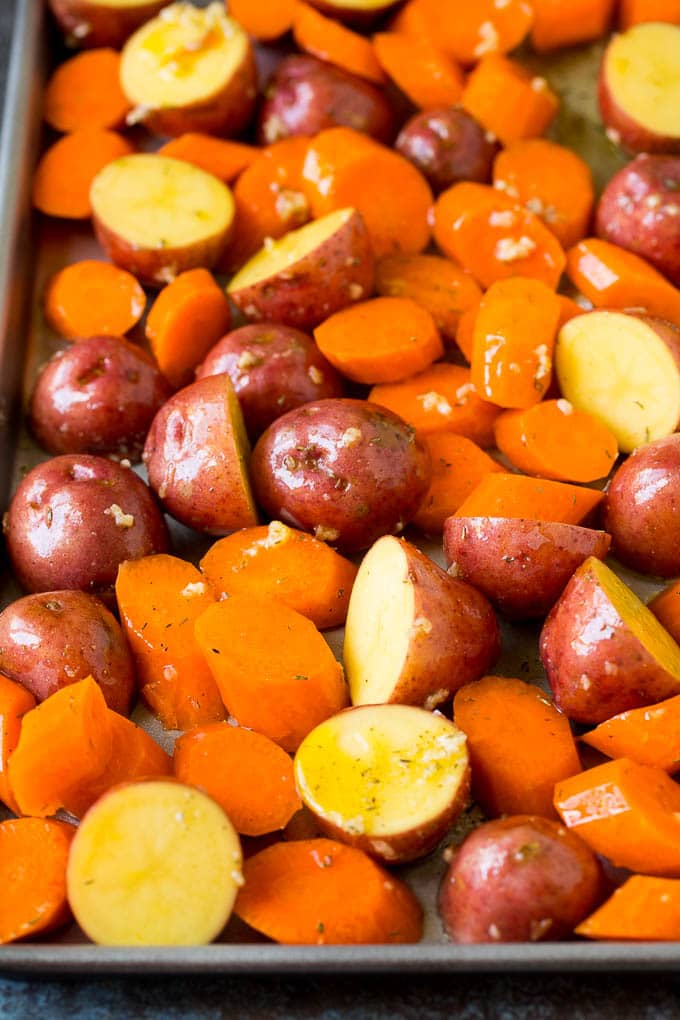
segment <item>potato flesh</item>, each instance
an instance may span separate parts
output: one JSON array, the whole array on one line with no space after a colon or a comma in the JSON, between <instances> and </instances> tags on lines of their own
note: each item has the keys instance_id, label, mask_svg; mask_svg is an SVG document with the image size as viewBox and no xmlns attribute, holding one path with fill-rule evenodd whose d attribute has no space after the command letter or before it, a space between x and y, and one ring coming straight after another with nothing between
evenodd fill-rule
<instances>
[{"instance_id":1,"label":"potato flesh","mask_svg":"<svg viewBox=\"0 0 680 1020\"><path fill-rule=\"evenodd\" d=\"M605 80L614 101L633 121L657 135L673 138L680 137L680 122L678 116L680 105L680 28L669 24L647 23L634 28L613 38L606 55Z\"/></svg>"},{"instance_id":2,"label":"potato flesh","mask_svg":"<svg viewBox=\"0 0 680 1020\"><path fill-rule=\"evenodd\" d=\"M91 199L94 212L104 225L138 249L165 249L184 248L207 240L227 230L233 220L234 204L230 190L213 176L188 163L157 155L136 154L113 161L96 176L91 189Z\"/></svg>"},{"instance_id":3,"label":"potato flesh","mask_svg":"<svg viewBox=\"0 0 680 1020\"><path fill-rule=\"evenodd\" d=\"M465 736L454 724L441 715L404 705L370 705L346 711L331 718L313 730L298 749L295 760L296 783L303 801L313 813L353 835L383 838L404 834L445 813L455 800L467 772L468 760Z\"/></svg>"},{"instance_id":4,"label":"potato flesh","mask_svg":"<svg viewBox=\"0 0 680 1020\"><path fill-rule=\"evenodd\" d=\"M81 927L95 943L110 945L205 945L218 935L229 918L241 882L241 843L224 811L209 797L195 789L174 782L150 781L123 786L103 796L85 817L74 840L68 866L67 881L69 903Z\"/></svg>"},{"instance_id":5,"label":"potato flesh","mask_svg":"<svg viewBox=\"0 0 680 1020\"><path fill-rule=\"evenodd\" d=\"M621 452L628 453L647 442L674 433L680 419L680 373L672 355L658 334L647 323L622 313L601 311L573 318L560 331L555 353L555 367L562 395L578 409L590 413L614 431Z\"/></svg>"}]
</instances>

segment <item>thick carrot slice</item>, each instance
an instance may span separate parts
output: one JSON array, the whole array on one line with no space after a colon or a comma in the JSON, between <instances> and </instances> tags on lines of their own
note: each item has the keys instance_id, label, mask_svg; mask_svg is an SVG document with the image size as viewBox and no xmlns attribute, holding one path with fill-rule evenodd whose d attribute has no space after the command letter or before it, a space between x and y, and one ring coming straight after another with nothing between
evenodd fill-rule
<instances>
[{"instance_id":1,"label":"thick carrot slice","mask_svg":"<svg viewBox=\"0 0 680 1020\"><path fill-rule=\"evenodd\" d=\"M680 941L680 881L672 879L663 879L646 876L634 875L615 891L609 899L575 929L575 933L583 937L602 940L663 941Z\"/></svg>"},{"instance_id":2,"label":"thick carrot slice","mask_svg":"<svg viewBox=\"0 0 680 1020\"><path fill-rule=\"evenodd\" d=\"M466 685L457 692L454 699L454 717L456 724L466 735L470 756L474 797L489 817L518 814L524 811L546 817L554 816L553 797L555 783L581 772L580 762L568 719L557 710L540 688L517 679L488 676L477 682Z\"/></svg>"},{"instance_id":3,"label":"thick carrot slice","mask_svg":"<svg viewBox=\"0 0 680 1020\"><path fill-rule=\"evenodd\" d=\"M495 187L539 216L564 247L572 246L586 235L590 221L594 199L594 189L590 168L578 155L565 147L544 139L525 139L513 143L499 153L494 163L493 178Z\"/></svg>"},{"instance_id":4,"label":"thick carrot slice","mask_svg":"<svg viewBox=\"0 0 680 1020\"><path fill-rule=\"evenodd\" d=\"M18 814L18 808L11 791L8 775L8 767L9 759L19 740L22 718L29 711L35 707L36 701L32 694L21 685L0 674L0 799L9 809Z\"/></svg>"},{"instance_id":5,"label":"thick carrot slice","mask_svg":"<svg viewBox=\"0 0 680 1020\"><path fill-rule=\"evenodd\" d=\"M131 105L120 86L120 54L112 48L102 48L80 53L59 65L48 80L43 97L43 117L49 125L59 131L68 132L90 128L105 129L123 126Z\"/></svg>"},{"instance_id":6,"label":"thick carrot slice","mask_svg":"<svg viewBox=\"0 0 680 1020\"><path fill-rule=\"evenodd\" d=\"M663 22L680 25L680 0L620 0L618 16L620 27L625 30L637 24L648 22Z\"/></svg>"},{"instance_id":7,"label":"thick carrot slice","mask_svg":"<svg viewBox=\"0 0 680 1020\"><path fill-rule=\"evenodd\" d=\"M447 432L425 435L425 442L430 451L432 464L432 479L430 487L412 523L417 528L427 534L438 534L442 532L447 518L455 513L485 475L491 472L503 472L503 467L485 453L467 437Z\"/></svg>"},{"instance_id":8,"label":"thick carrot slice","mask_svg":"<svg viewBox=\"0 0 680 1020\"><path fill-rule=\"evenodd\" d=\"M341 667L317 629L305 617L271 598L239 593L208 608L196 621L195 632L198 643L214 676L224 702L231 714L240 724L255 729L290 751L295 750L304 737L319 723L346 706L348 697Z\"/></svg>"},{"instance_id":9,"label":"thick carrot slice","mask_svg":"<svg viewBox=\"0 0 680 1020\"><path fill-rule=\"evenodd\" d=\"M560 302L561 308L559 323L559 329L572 319L584 313L585 309L580 306L577 302L562 294L558 294L558 298Z\"/></svg>"},{"instance_id":10,"label":"thick carrot slice","mask_svg":"<svg viewBox=\"0 0 680 1020\"><path fill-rule=\"evenodd\" d=\"M680 643L680 581L675 581L670 584L649 603L648 607L679 645Z\"/></svg>"},{"instance_id":11,"label":"thick carrot slice","mask_svg":"<svg viewBox=\"0 0 680 1020\"><path fill-rule=\"evenodd\" d=\"M89 128L76 131L61 138L42 155L35 172L33 183L33 205L42 212L57 217L76 219L87 219L91 214L90 187L94 179L102 168L117 158L134 153L134 148L121 136L109 130Z\"/></svg>"},{"instance_id":12,"label":"thick carrot slice","mask_svg":"<svg viewBox=\"0 0 680 1020\"><path fill-rule=\"evenodd\" d=\"M377 33L373 38L376 56L383 69L409 99L418 107L425 109L440 106L455 105L461 97L464 84L464 75L459 65L425 38L415 39L393 32Z\"/></svg>"},{"instance_id":13,"label":"thick carrot slice","mask_svg":"<svg viewBox=\"0 0 680 1020\"><path fill-rule=\"evenodd\" d=\"M576 830L578 835L596 852L609 859L614 865L647 874L673 877L680 876L680 788L664 771L635 763L625 757L595 767L556 784L554 803L566 826Z\"/></svg>"},{"instance_id":14,"label":"thick carrot slice","mask_svg":"<svg viewBox=\"0 0 680 1020\"><path fill-rule=\"evenodd\" d=\"M146 336L161 371L173 387L178 388L192 381L195 369L210 349L229 329L231 318L229 303L224 293L208 270L199 268L180 274L158 294L150 310L145 327Z\"/></svg>"},{"instance_id":15,"label":"thick carrot slice","mask_svg":"<svg viewBox=\"0 0 680 1020\"><path fill-rule=\"evenodd\" d=\"M592 41L604 36L608 29L616 0L570 0L569 5L560 0L532 0L534 19L531 35L531 42L534 49L541 53L564 47Z\"/></svg>"},{"instance_id":16,"label":"thick carrot slice","mask_svg":"<svg viewBox=\"0 0 680 1020\"><path fill-rule=\"evenodd\" d=\"M320 629L344 625L351 592L358 568L332 549L329 545L309 534L295 530L278 521L273 521L269 525L244 529L217 541L201 560L200 567L219 600L235 594L255 593L276 599L309 619Z\"/></svg>"},{"instance_id":17,"label":"thick carrot slice","mask_svg":"<svg viewBox=\"0 0 680 1020\"><path fill-rule=\"evenodd\" d=\"M531 75L521 64L492 52L483 58L469 76L461 101L462 106L505 145L521 139L540 136L547 129L557 113L560 101L543 77Z\"/></svg>"},{"instance_id":18,"label":"thick carrot slice","mask_svg":"<svg viewBox=\"0 0 680 1020\"><path fill-rule=\"evenodd\" d=\"M252 36L261 41L272 41L283 35L291 29L295 16L297 4L297 0L259 0L255 3L251 0L229 0L229 13Z\"/></svg>"},{"instance_id":19,"label":"thick carrot slice","mask_svg":"<svg viewBox=\"0 0 680 1020\"><path fill-rule=\"evenodd\" d=\"M526 410L507 411L498 418L495 424L495 433L498 449L522 472L560 481L575 482L591 482L608 476L618 456L618 446L615 436L608 427L590 414L576 409L565 399L545 400Z\"/></svg>"},{"instance_id":20,"label":"thick carrot slice","mask_svg":"<svg viewBox=\"0 0 680 1020\"><path fill-rule=\"evenodd\" d=\"M477 316L481 302L481 298L470 306L461 314L456 332L456 341L457 345L469 363L472 358L474 347L474 333Z\"/></svg>"},{"instance_id":21,"label":"thick carrot slice","mask_svg":"<svg viewBox=\"0 0 680 1020\"><path fill-rule=\"evenodd\" d=\"M650 706L631 710L613 717L582 736L581 740L611 758L629 758L635 762L673 773L680 769L680 695Z\"/></svg>"},{"instance_id":22,"label":"thick carrot slice","mask_svg":"<svg viewBox=\"0 0 680 1020\"><path fill-rule=\"evenodd\" d=\"M301 801L296 791L292 760L275 742L255 731L223 723L195 729L179 738L174 748L174 770L178 781L197 787L210 796L223 808L239 833L251 836L258 836L284 828L301 806Z\"/></svg>"},{"instance_id":23,"label":"thick carrot slice","mask_svg":"<svg viewBox=\"0 0 680 1020\"><path fill-rule=\"evenodd\" d=\"M160 554L124 562L119 569L116 585L116 595L122 623L134 658L142 696L167 729L186 729L224 719L225 710L214 680L196 643L193 632L194 622L215 600L201 573L191 564L172 556Z\"/></svg>"},{"instance_id":24,"label":"thick carrot slice","mask_svg":"<svg viewBox=\"0 0 680 1020\"><path fill-rule=\"evenodd\" d=\"M603 493L597 490L547 480L530 478L524 475L493 473L485 476L476 488L459 508L455 515L461 517L504 517L534 520L554 521L570 524L580 524L603 499Z\"/></svg>"},{"instance_id":25,"label":"thick carrot slice","mask_svg":"<svg viewBox=\"0 0 680 1020\"><path fill-rule=\"evenodd\" d=\"M500 412L499 408L480 398L470 380L470 372L464 367L447 363L437 363L425 371L400 383L375 386L369 394L370 401L388 408L401 416L423 434L446 432L462 435L483 447L493 446L493 426Z\"/></svg>"},{"instance_id":26,"label":"thick carrot slice","mask_svg":"<svg viewBox=\"0 0 680 1020\"><path fill-rule=\"evenodd\" d=\"M431 31L439 41L440 46L464 64L473 64L487 53L505 53L519 45L528 33L533 20L532 4L524 0L475 0L474 4L466 0L449 0L445 5L439 0L416 0L416 5L422 9Z\"/></svg>"},{"instance_id":27,"label":"thick carrot slice","mask_svg":"<svg viewBox=\"0 0 680 1020\"><path fill-rule=\"evenodd\" d=\"M338 66L349 72L379 84L385 83L385 76L370 41L345 27L304 3L298 3L293 20L293 32L296 43L304 51Z\"/></svg>"},{"instance_id":28,"label":"thick carrot slice","mask_svg":"<svg viewBox=\"0 0 680 1020\"><path fill-rule=\"evenodd\" d=\"M443 338L450 343L455 342L459 323L466 310L478 303L481 297L481 290L472 277L450 260L433 255L391 255L378 260L376 267L376 292L382 296L410 298L430 312Z\"/></svg>"},{"instance_id":29,"label":"thick carrot slice","mask_svg":"<svg viewBox=\"0 0 680 1020\"><path fill-rule=\"evenodd\" d=\"M146 297L140 284L132 274L111 264L92 260L86 260L68 265L49 279L44 298L44 310L46 319L51 328L67 339L76 340L98 335L123 336L139 321L145 311Z\"/></svg>"},{"instance_id":30,"label":"thick carrot slice","mask_svg":"<svg viewBox=\"0 0 680 1020\"><path fill-rule=\"evenodd\" d=\"M158 150L158 154L188 162L212 174L226 183L231 183L260 156L260 151L255 147L228 139L218 138L197 132L189 132L170 140Z\"/></svg>"},{"instance_id":31,"label":"thick carrot slice","mask_svg":"<svg viewBox=\"0 0 680 1020\"><path fill-rule=\"evenodd\" d=\"M66 870L70 844L76 829L61 821L30 818L3 821L0 825L0 881L3 891L0 907L0 943L5 944L51 930L67 922L71 916L67 900L66 881Z\"/></svg>"},{"instance_id":32,"label":"thick carrot slice","mask_svg":"<svg viewBox=\"0 0 680 1020\"><path fill-rule=\"evenodd\" d=\"M314 330L314 337L319 348L328 361L345 376L354 381L368 384L397 382L425 369L445 352L432 315L424 308L409 298L380 297L364 302L358 303L333 314Z\"/></svg>"},{"instance_id":33,"label":"thick carrot slice","mask_svg":"<svg viewBox=\"0 0 680 1020\"><path fill-rule=\"evenodd\" d=\"M326 839L314 839L276 844L249 858L244 865L244 885L237 898L234 912L247 924L278 942L286 944L325 944L410 943L419 941L422 934L422 909L408 887L369 858L363 851Z\"/></svg>"}]
</instances>

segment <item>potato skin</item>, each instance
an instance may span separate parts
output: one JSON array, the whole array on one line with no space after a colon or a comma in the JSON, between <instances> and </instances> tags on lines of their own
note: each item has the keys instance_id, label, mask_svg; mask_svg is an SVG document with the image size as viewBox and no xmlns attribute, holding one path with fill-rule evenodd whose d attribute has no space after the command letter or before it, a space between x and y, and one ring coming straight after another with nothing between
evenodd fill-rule
<instances>
[{"instance_id":1,"label":"potato skin","mask_svg":"<svg viewBox=\"0 0 680 1020\"><path fill-rule=\"evenodd\" d=\"M154 415L171 393L170 387L146 352L121 337L95 336L57 352L43 368L35 382L29 409L30 427L38 442L52 454L75 453L109 454L136 461L140 459L145 437Z\"/></svg>"},{"instance_id":2,"label":"potato skin","mask_svg":"<svg viewBox=\"0 0 680 1020\"><path fill-rule=\"evenodd\" d=\"M12 603L0 613L0 672L24 686L40 702L65 686L91 675L101 688L109 708L124 715L129 714L136 685L132 658L121 628L112 614L98 598L77 590L62 590L26 596Z\"/></svg>"},{"instance_id":3,"label":"potato skin","mask_svg":"<svg viewBox=\"0 0 680 1020\"><path fill-rule=\"evenodd\" d=\"M270 426L255 446L251 467L255 498L270 517L280 519L348 551L356 551L367 547L380 536L402 530L415 513L430 483L431 465L428 451L411 426L391 412L367 401L343 399L332 399L310 403L281 417Z\"/></svg>"},{"instance_id":4,"label":"potato skin","mask_svg":"<svg viewBox=\"0 0 680 1020\"><path fill-rule=\"evenodd\" d=\"M344 391L342 380L336 371L322 355L310 337L298 330L273 322L263 322L242 327L227 334L213 347L196 371L197 378L225 373L229 375L240 403L249 437L254 441L276 418L312 400L341 397Z\"/></svg>"},{"instance_id":5,"label":"potato skin","mask_svg":"<svg viewBox=\"0 0 680 1020\"><path fill-rule=\"evenodd\" d=\"M452 941L464 944L558 940L567 937L602 899L604 890L603 874L596 857L582 839L558 823L536 816L513 816L483 824L465 839L450 864L440 889L439 908L445 930Z\"/></svg>"},{"instance_id":6,"label":"potato skin","mask_svg":"<svg viewBox=\"0 0 680 1020\"><path fill-rule=\"evenodd\" d=\"M466 518L453 516L447 519L444 528L444 553L451 574L472 585L485 595L504 616L517 620L540 618L546 615L557 600L577 567L591 555L604 560L611 544L611 537L604 532L564 523L502 518Z\"/></svg>"},{"instance_id":7,"label":"potato skin","mask_svg":"<svg viewBox=\"0 0 680 1020\"><path fill-rule=\"evenodd\" d=\"M173 0L139 0L138 4L125 8L110 8L84 0L48 0L49 6L59 26L69 41L81 48L107 47L120 48L129 36L146 21L154 17Z\"/></svg>"},{"instance_id":8,"label":"potato skin","mask_svg":"<svg viewBox=\"0 0 680 1020\"><path fill-rule=\"evenodd\" d=\"M436 194L461 181L490 182L492 173L493 161L500 148L498 143L492 140L477 121L463 109L444 107L420 112L411 118L401 130L394 147L422 173Z\"/></svg>"},{"instance_id":9,"label":"potato skin","mask_svg":"<svg viewBox=\"0 0 680 1020\"><path fill-rule=\"evenodd\" d=\"M132 470L102 457L82 454L59 456L40 464L29 472L17 488L4 521L4 530L8 552L19 583L30 592L54 591L65 588L82 590L109 600L113 600L113 589L119 564L126 560L169 550L170 542L165 521L148 487Z\"/></svg>"},{"instance_id":10,"label":"potato skin","mask_svg":"<svg viewBox=\"0 0 680 1020\"><path fill-rule=\"evenodd\" d=\"M269 144L293 136L312 136L325 129L340 125L362 132L388 145L393 139L396 129L395 113L385 95L372 84L340 68L309 55L292 55L282 60L266 88L264 101L259 111L257 133L260 144Z\"/></svg>"}]
</instances>

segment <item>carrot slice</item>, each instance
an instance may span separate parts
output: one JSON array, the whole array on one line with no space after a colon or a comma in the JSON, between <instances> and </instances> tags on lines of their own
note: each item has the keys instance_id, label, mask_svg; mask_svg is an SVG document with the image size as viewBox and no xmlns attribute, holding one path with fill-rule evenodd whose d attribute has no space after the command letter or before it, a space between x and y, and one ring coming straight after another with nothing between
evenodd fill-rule
<instances>
[{"instance_id":1,"label":"carrot slice","mask_svg":"<svg viewBox=\"0 0 680 1020\"><path fill-rule=\"evenodd\" d=\"M680 0L620 0L619 9L619 24L621 29L625 30L637 24L648 22L662 22L680 25Z\"/></svg>"},{"instance_id":2,"label":"carrot slice","mask_svg":"<svg viewBox=\"0 0 680 1020\"><path fill-rule=\"evenodd\" d=\"M527 812L545 817L554 817L553 796L555 784L581 771L580 761L568 719L559 712L540 688L520 680L489 675L479 681L462 687L454 697L454 718L457 726L466 734L471 765L474 798L490 818Z\"/></svg>"},{"instance_id":3,"label":"carrot slice","mask_svg":"<svg viewBox=\"0 0 680 1020\"><path fill-rule=\"evenodd\" d=\"M129 332L142 317L146 304L146 296L140 284L132 274L111 264L92 260L85 260L70 265L59 271L49 280L44 297L44 310L46 319L51 328L65 338L73 340L99 335L122 336Z\"/></svg>"},{"instance_id":4,"label":"carrot slice","mask_svg":"<svg viewBox=\"0 0 680 1020\"><path fill-rule=\"evenodd\" d=\"M332 20L306 4L299 2L294 15L293 32L296 43L305 52L334 64L358 76L380 84L384 84L385 76L370 41Z\"/></svg>"},{"instance_id":5,"label":"carrot slice","mask_svg":"<svg viewBox=\"0 0 680 1020\"><path fill-rule=\"evenodd\" d=\"M679 645L680 643L680 581L673 581L649 603L648 607Z\"/></svg>"},{"instance_id":6,"label":"carrot slice","mask_svg":"<svg viewBox=\"0 0 680 1020\"><path fill-rule=\"evenodd\" d=\"M472 4L467 0L449 0L445 5L439 0L416 0L441 47L465 64L473 64L487 53L505 53L519 45L528 33L533 21L532 4L523 0L477 0Z\"/></svg>"},{"instance_id":7,"label":"carrot slice","mask_svg":"<svg viewBox=\"0 0 680 1020\"><path fill-rule=\"evenodd\" d=\"M199 268L180 274L158 294L150 310L145 327L146 336L161 372L173 387L178 388L192 381L194 370L214 344L229 330L231 319L229 301L208 270Z\"/></svg>"},{"instance_id":8,"label":"carrot slice","mask_svg":"<svg viewBox=\"0 0 680 1020\"><path fill-rule=\"evenodd\" d=\"M559 329L572 319L584 313L585 309L580 306L577 302L562 294L558 294L558 298L560 302L561 308L560 317L558 327Z\"/></svg>"},{"instance_id":9,"label":"carrot slice","mask_svg":"<svg viewBox=\"0 0 680 1020\"><path fill-rule=\"evenodd\" d=\"M454 514L487 473L504 471L501 465L486 454L474 443L466 437L454 433L442 432L425 436L425 442L430 451L432 466L432 479L430 487L412 523L417 528L427 534L438 534L442 532L446 518Z\"/></svg>"},{"instance_id":10,"label":"carrot slice","mask_svg":"<svg viewBox=\"0 0 680 1020\"><path fill-rule=\"evenodd\" d=\"M680 881L636 875L627 879L612 895L609 899L575 929L575 933L586 938L605 940L662 941L680 941Z\"/></svg>"},{"instance_id":11,"label":"carrot slice","mask_svg":"<svg viewBox=\"0 0 680 1020\"><path fill-rule=\"evenodd\" d=\"M71 917L66 894L66 870L70 844L76 829L61 821L30 818L3 821L0 825L0 881L3 891L0 907L0 943L5 944L51 930L65 924Z\"/></svg>"},{"instance_id":12,"label":"carrot slice","mask_svg":"<svg viewBox=\"0 0 680 1020\"><path fill-rule=\"evenodd\" d=\"M86 128L105 129L124 126L125 118L132 106L120 86L120 54L112 48L99 48L78 54L58 66L47 82L43 98L43 117L50 126L61 132L70 132Z\"/></svg>"},{"instance_id":13,"label":"carrot slice","mask_svg":"<svg viewBox=\"0 0 680 1020\"><path fill-rule=\"evenodd\" d=\"M342 626L346 617L349 599L358 568L332 549L329 545L309 534L295 530L278 521L273 521L269 525L244 529L215 542L200 562L200 567L220 600L235 594L257 593L276 599L309 619L320 629Z\"/></svg>"},{"instance_id":14,"label":"carrot slice","mask_svg":"<svg viewBox=\"0 0 680 1020\"><path fill-rule=\"evenodd\" d=\"M251 836L259 836L283 828L301 807L301 801L296 791L292 760L276 743L255 731L222 723L194 729L179 738L174 749L174 771L178 781L197 787L206 793L222 807L239 833Z\"/></svg>"},{"instance_id":15,"label":"carrot slice","mask_svg":"<svg viewBox=\"0 0 680 1020\"><path fill-rule=\"evenodd\" d=\"M95 128L87 128L65 135L44 152L36 168L33 183L33 205L42 212L57 217L75 219L86 219L91 215L90 186L101 169L114 160L134 152L133 147L121 136L112 131Z\"/></svg>"},{"instance_id":16,"label":"carrot slice","mask_svg":"<svg viewBox=\"0 0 680 1020\"><path fill-rule=\"evenodd\" d=\"M108 723L111 733L111 753L104 772L100 779L94 784L89 794L92 803L107 790L121 783L172 775L172 759L153 739L146 731L128 719L109 709Z\"/></svg>"},{"instance_id":17,"label":"carrot slice","mask_svg":"<svg viewBox=\"0 0 680 1020\"><path fill-rule=\"evenodd\" d=\"M237 898L234 911L247 924L276 941L287 944L327 944L410 943L419 941L422 934L422 911L415 897L406 885L370 859L363 851L326 839L314 839L275 844L248 859L243 868L245 883Z\"/></svg>"},{"instance_id":18,"label":"carrot slice","mask_svg":"<svg viewBox=\"0 0 680 1020\"><path fill-rule=\"evenodd\" d=\"M673 773L680 769L680 696L676 696L651 706L630 710L613 717L582 736L581 740L611 758L628 758L635 762Z\"/></svg>"},{"instance_id":19,"label":"carrot slice","mask_svg":"<svg viewBox=\"0 0 680 1020\"><path fill-rule=\"evenodd\" d=\"M409 99L418 107L425 109L440 106L455 105L462 95L464 80L462 68L427 39L415 39L393 32L376 33L373 40L376 56L383 69Z\"/></svg>"},{"instance_id":20,"label":"carrot slice","mask_svg":"<svg viewBox=\"0 0 680 1020\"><path fill-rule=\"evenodd\" d=\"M408 0L397 12L389 24L389 30L412 38L423 39L436 44L437 34L428 18L420 0Z\"/></svg>"},{"instance_id":21,"label":"carrot slice","mask_svg":"<svg viewBox=\"0 0 680 1020\"><path fill-rule=\"evenodd\" d=\"M544 78L532 75L521 64L495 53L483 57L469 77L461 100L462 106L505 145L521 139L539 136L548 128L559 108L559 100Z\"/></svg>"},{"instance_id":22,"label":"carrot slice","mask_svg":"<svg viewBox=\"0 0 680 1020\"><path fill-rule=\"evenodd\" d=\"M296 14L297 0L259 0L255 3L251 0L229 0L229 14L251 35L257 39L265 42L274 40L283 35L291 29Z\"/></svg>"},{"instance_id":23,"label":"carrot slice","mask_svg":"<svg viewBox=\"0 0 680 1020\"><path fill-rule=\"evenodd\" d=\"M603 499L603 493L597 490L509 473L493 473L485 476L456 512L456 517L499 517L562 522L569 524L580 524Z\"/></svg>"},{"instance_id":24,"label":"carrot slice","mask_svg":"<svg viewBox=\"0 0 680 1020\"><path fill-rule=\"evenodd\" d=\"M169 141L158 150L158 154L188 162L212 174L226 183L231 183L260 156L260 151L255 147L227 139L219 138L197 132L188 132Z\"/></svg>"},{"instance_id":25,"label":"carrot slice","mask_svg":"<svg viewBox=\"0 0 680 1020\"><path fill-rule=\"evenodd\" d=\"M474 333L477 316L481 302L481 296L480 299L470 306L461 314L456 332L456 343L459 348L469 363L471 361L474 348Z\"/></svg>"},{"instance_id":26,"label":"carrot slice","mask_svg":"<svg viewBox=\"0 0 680 1020\"><path fill-rule=\"evenodd\" d=\"M531 0L534 11L534 21L531 33L531 42L534 49L540 53L551 51L559 48L593 41L605 35L609 27L616 0L571 0L567 6L562 0Z\"/></svg>"},{"instance_id":27,"label":"carrot slice","mask_svg":"<svg viewBox=\"0 0 680 1020\"><path fill-rule=\"evenodd\" d=\"M116 583L116 595L122 623L134 658L142 697L167 729L187 729L224 719L225 710L214 680L196 643L193 632L194 621L215 601L202 574L191 564L172 556L160 554L126 562L120 566Z\"/></svg>"},{"instance_id":28,"label":"carrot slice","mask_svg":"<svg viewBox=\"0 0 680 1020\"><path fill-rule=\"evenodd\" d=\"M22 718L29 711L35 707L36 701L32 694L21 685L0 673L0 800L15 814L20 813L12 794L8 776L8 767L9 759L19 740Z\"/></svg>"}]
</instances>

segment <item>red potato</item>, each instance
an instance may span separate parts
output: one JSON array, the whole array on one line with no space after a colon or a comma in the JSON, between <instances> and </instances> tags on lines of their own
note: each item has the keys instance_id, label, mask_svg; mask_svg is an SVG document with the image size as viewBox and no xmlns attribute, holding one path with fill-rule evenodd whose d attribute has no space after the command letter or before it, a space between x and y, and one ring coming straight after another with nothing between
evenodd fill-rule
<instances>
[{"instance_id":1,"label":"red potato","mask_svg":"<svg viewBox=\"0 0 680 1020\"><path fill-rule=\"evenodd\" d=\"M462 686L485 675L500 653L500 637L496 618L487 600L475 589L451 577L410 543L391 536L385 536L376 542L363 559L351 594L345 633L343 657L353 705L392 703L422 706L430 710L449 699Z\"/></svg>"},{"instance_id":2,"label":"red potato","mask_svg":"<svg viewBox=\"0 0 680 1020\"><path fill-rule=\"evenodd\" d=\"M439 909L446 932L452 941L465 944L483 943L552 941L566 938L603 898L605 887L601 868L594 854L581 838L557 823L538 816L513 816L483 824L469 835L454 855L440 888Z\"/></svg>"},{"instance_id":3,"label":"red potato","mask_svg":"<svg viewBox=\"0 0 680 1020\"><path fill-rule=\"evenodd\" d=\"M493 161L499 150L498 141L462 108L446 107L439 109L428 109L417 114L404 125L394 147L419 170L427 180L434 193L438 194L459 181L473 181L486 184L491 180Z\"/></svg>"},{"instance_id":4,"label":"red potato","mask_svg":"<svg viewBox=\"0 0 680 1020\"><path fill-rule=\"evenodd\" d=\"M19 484L3 523L7 548L16 576L23 587L30 592L54 591L65 588L82 590L106 599L113 599L113 588L119 564L123 561L169 550L170 540L165 521L148 487L131 469L99 456L81 454L55 457L33 468Z\"/></svg>"},{"instance_id":5,"label":"red potato","mask_svg":"<svg viewBox=\"0 0 680 1020\"><path fill-rule=\"evenodd\" d=\"M133 32L149 19L155 17L172 0L48 0L49 6L60 28L65 35L68 44L83 48L108 47L119 48Z\"/></svg>"},{"instance_id":6,"label":"red potato","mask_svg":"<svg viewBox=\"0 0 680 1020\"><path fill-rule=\"evenodd\" d=\"M100 686L108 707L124 715L129 713L136 687L132 658L120 626L114 617L100 600L81 591L64 590L30 595L13 602L0 613L0 673L22 684L40 702L64 687L89 676Z\"/></svg>"},{"instance_id":7,"label":"red potato","mask_svg":"<svg viewBox=\"0 0 680 1020\"><path fill-rule=\"evenodd\" d=\"M680 649L652 614L634 594L605 564L591 557L577 569L545 622L540 639L540 652L556 705L573 721L594 724L602 722L617 714L664 700L680 693Z\"/></svg>"},{"instance_id":8,"label":"red potato","mask_svg":"<svg viewBox=\"0 0 680 1020\"><path fill-rule=\"evenodd\" d=\"M119 458L140 459L145 438L154 416L172 391L153 361L143 350L119 337L98 336L89 338L56 353L40 372L33 389L29 411L30 427L38 442L52 454L73 453L109 454Z\"/></svg>"},{"instance_id":9,"label":"red potato","mask_svg":"<svg viewBox=\"0 0 680 1020\"><path fill-rule=\"evenodd\" d=\"M247 34L235 20L227 16L224 4L215 1L202 9L184 1L168 7L156 18L143 25L125 44L121 56L120 80L123 91L135 108L128 117L128 123L143 122L150 131L161 136L177 136L190 131L226 136L239 134L249 122L254 111L256 95L256 71L254 55Z\"/></svg>"},{"instance_id":10,"label":"red potato","mask_svg":"<svg viewBox=\"0 0 680 1020\"><path fill-rule=\"evenodd\" d=\"M310 337L298 330L272 321L242 327L227 334L213 347L197 370L197 378L226 373L230 377L240 404L249 438L254 441L277 417L313 400L339 397L343 396L343 384L336 371L322 355Z\"/></svg>"},{"instance_id":11,"label":"red potato","mask_svg":"<svg viewBox=\"0 0 680 1020\"><path fill-rule=\"evenodd\" d=\"M592 555L600 560L606 557L611 541L610 536L604 532L565 523L490 517L454 517L447 518L444 528L444 551L450 574L474 586L506 617L519 620L545 617L558 599L576 568Z\"/></svg>"},{"instance_id":12,"label":"red potato","mask_svg":"<svg viewBox=\"0 0 680 1020\"><path fill-rule=\"evenodd\" d=\"M429 453L413 428L392 412L366 401L342 399L332 399L307 404L281 417L270 426L255 446L251 467L255 498L271 518L279 519L349 552L366 548L383 535L401 531L414 515L429 486L431 473Z\"/></svg>"}]
</instances>

